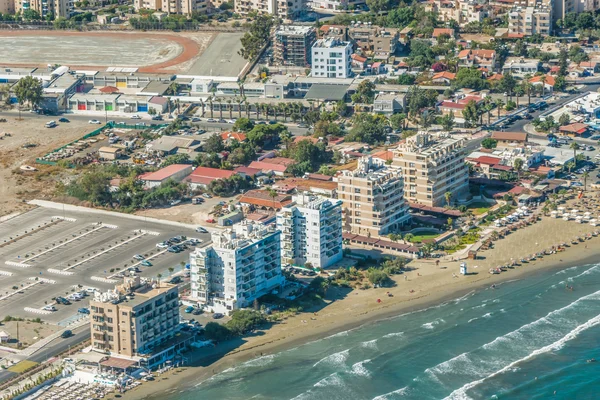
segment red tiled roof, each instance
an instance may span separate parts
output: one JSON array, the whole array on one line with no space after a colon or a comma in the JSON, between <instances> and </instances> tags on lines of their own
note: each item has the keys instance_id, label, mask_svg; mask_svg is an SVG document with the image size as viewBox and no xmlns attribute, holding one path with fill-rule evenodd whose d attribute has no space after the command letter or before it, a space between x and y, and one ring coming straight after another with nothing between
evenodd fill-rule
<instances>
[{"instance_id":1,"label":"red tiled roof","mask_svg":"<svg viewBox=\"0 0 600 400\"><path fill-rule=\"evenodd\" d=\"M498 164L501 160L502 159L494 157L486 156L481 156L477 158L470 161L473 161L481 164L492 165Z\"/></svg>"},{"instance_id":2,"label":"red tiled roof","mask_svg":"<svg viewBox=\"0 0 600 400\"><path fill-rule=\"evenodd\" d=\"M362 63L364 63L368 60L366 59L368 58L360 56L356 54L352 54L351 56L352 60Z\"/></svg>"},{"instance_id":3,"label":"red tiled roof","mask_svg":"<svg viewBox=\"0 0 600 400\"><path fill-rule=\"evenodd\" d=\"M230 170L225 170L213 168L203 167L197 167L192 173L189 177L200 177L214 179L219 179L228 178L235 174L235 172Z\"/></svg>"},{"instance_id":4,"label":"red tiled roof","mask_svg":"<svg viewBox=\"0 0 600 400\"><path fill-rule=\"evenodd\" d=\"M447 71L443 71L443 72L436 73L432 78L432 80L441 79L446 79L451 80L455 79L456 74Z\"/></svg>"},{"instance_id":5,"label":"red tiled roof","mask_svg":"<svg viewBox=\"0 0 600 400\"><path fill-rule=\"evenodd\" d=\"M452 101L443 101L440 106L440 107L447 108L459 109L461 110L465 108L466 106L466 104L457 103Z\"/></svg>"},{"instance_id":6,"label":"red tiled roof","mask_svg":"<svg viewBox=\"0 0 600 400\"><path fill-rule=\"evenodd\" d=\"M257 169L263 171L269 172L273 171L280 172L285 172L287 168L285 165L275 164L270 164L263 161L253 161L248 167L253 169Z\"/></svg>"},{"instance_id":7,"label":"red tiled roof","mask_svg":"<svg viewBox=\"0 0 600 400\"><path fill-rule=\"evenodd\" d=\"M242 166L238 167L233 170L238 173L242 173L244 174L252 177L261 172L261 169L248 167Z\"/></svg>"},{"instance_id":8,"label":"red tiled roof","mask_svg":"<svg viewBox=\"0 0 600 400\"><path fill-rule=\"evenodd\" d=\"M184 170L188 168L191 170L192 165L186 164L173 164L158 170L158 171L142 174L137 178L148 181L161 181L167 179L173 175Z\"/></svg>"},{"instance_id":9,"label":"red tiled roof","mask_svg":"<svg viewBox=\"0 0 600 400\"><path fill-rule=\"evenodd\" d=\"M574 124L565 125L560 127L559 130L562 132L567 132L571 133L582 134L586 132L588 128L587 124L581 123L572 123Z\"/></svg>"},{"instance_id":10,"label":"red tiled roof","mask_svg":"<svg viewBox=\"0 0 600 400\"><path fill-rule=\"evenodd\" d=\"M308 140L314 144L318 143L318 139L311 136L296 136L294 139L294 143L296 143L300 142L304 140Z\"/></svg>"},{"instance_id":11,"label":"red tiled roof","mask_svg":"<svg viewBox=\"0 0 600 400\"><path fill-rule=\"evenodd\" d=\"M514 39L519 39L524 37L525 35L521 33L509 33L507 36L507 38Z\"/></svg>"},{"instance_id":12,"label":"red tiled roof","mask_svg":"<svg viewBox=\"0 0 600 400\"><path fill-rule=\"evenodd\" d=\"M313 173L311 173L306 176L310 179L311 179L323 181L331 181L333 180L332 176L321 174Z\"/></svg>"},{"instance_id":13,"label":"red tiled roof","mask_svg":"<svg viewBox=\"0 0 600 400\"><path fill-rule=\"evenodd\" d=\"M105 94L118 93L119 93L120 90L116 87L110 86L106 86L99 89L100 92Z\"/></svg>"},{"instance_id":14,"label":"red tiled roof","mask_svg":"<svg viewBox=\"0 0 600 400\"><path fill-rule=\"evenodd\" d=\"M499 164L496 164L492 166L493 169L507 171L511 171L513 168L510 166L503 165Z\"/></svg>"},{"instance_id":15,"label":"red tiled roof","mask_svg":"<svg viewBox=\"0 0 600 400\"><path fill-rule=\"evenodd\" d=\"M539 75L533 77L528 81L531 83L541 83L542 76L545 76L545 84L550 86L554 86L555 84L555 79L553 76L549 75Z\"/></svg>"},{"instance_id":16,"label":"red tiled roof","mask_svg":"<svg viewBox=\"0 0 600 400\"><path fill-rule=\"evenodd\" d=\"M454 34L454 29L448 28L434 28L432 36L435 38L440 36L441 35L446 34L453 38Z\"/></svg>"},{"instance_id":17,"label":"red tiled roof","mask_svg":"<svg viewBox=\"0 0 600 400\"><path fill-rule=\"evenodd\" d=\"M242 142L246 140L246 134L239 132L224 132L220 135L223 141L225 141L229 139L234 139L239 141Z\"/></svg>"},{"instance_id":18,"label":"red tiled roof","mask_svg":"<svg viewBox=\"0 0 600 400\"><path fill-rule=\"evenodd\" d=\"M291 195L286 195L278 194L277 196L273 197L270 196L268 191L264 190L250 190L243 195L240 199L240 203L250 204L255 206L273 208L281 209L286 205L292 202Z\"/></svg>"},{"instance_id":19,"label":"red tiled roof","mask_svg":"<svg viewBox=\"0 0 600 400\"><path fill-rule=\"evenodd\" d=\"M385 150L372 154L372 157L381 159L386 161L391 160L392 160L394 156L392 151L388 150Z\"/></svg>"},{"instance_id":20,"label":"red tiled roof","mask_svg":"<svg viewBox=\"0 0 600 400\"><path fill-rule=\"evenodd\" d=\"M294 160L290 158L279 157L276 157L272 158L263 158L262 162L270 164L283 165L287 167L293 164L295 164L295 160Z\"/></svg>"},{"instance_id":21,"label":"red tiled roof","mask_svg":"<svg viewBox=\"0 0 600 400\"><path fill-rule=\"evenodd\" d=\"M498 73L496 73L486 79L489 81L500 81L503 77L503 75Z\"/></svg>"}]
</instances>

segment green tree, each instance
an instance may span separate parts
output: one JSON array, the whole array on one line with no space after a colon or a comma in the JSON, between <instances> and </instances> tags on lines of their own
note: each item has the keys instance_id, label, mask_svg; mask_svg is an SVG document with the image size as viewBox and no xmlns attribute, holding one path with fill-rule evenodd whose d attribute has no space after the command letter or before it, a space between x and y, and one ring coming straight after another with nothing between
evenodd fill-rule
<instances>
[{"instance_id":1,"label":"green tree","mask_svg":"<svg viewBox=\"0 0 600 400\"><path fill-rule=\"evenodd\" d=\"M254 60L259 54L262 49L268 42L273 24L273 18L269 15L258 15L250 25L249 33L247 31L241 39L242 47L239 51L239 53L245 60Z\"/></svg>"},{"instance_id":2,"label":"green tree","mask_svg":"<svg viewBox=\"0 0 600 400\"><path fill-rule=\"evenodd\" d=\"M367 270L367 277L372 284L380 286L384 286L388 283L390 279L388 275L382 270L380 270L372 267Z\"/></svg>"},{"instance_id":3,"label":"green tree","mask_svg":"<svg viewBox=\"0 0 600 400\"><path fill-rule=\"evenodd\" d=\"M190 164L190 160L188 155L186 154L174 154L166 157L161 164L161 167L164 167L175 164Z\"/></svg>"},{"instance_id":4,"label":"green tree","mask_svg":"<svg viewBox=\"0 0 600 400\"><path fill-rule=\"evenodd\" d=\"M575 163L575 167L577 163L577 149L578 151L580 147L579 146L574 140L570 145L569 147L573 150L574 157L573 158L573 162Z\"/></svg>"},{"instance_id":5,"label":"green tree","mask_svg":"<svg viewBox=\"0 0 600 400\"><path fill-rule=\"evenodd\" d=\"M351 98L354 103L359 103L370 104L373 102L375 94L375 85L372 81L368 80L363 80L358 86L355 94L352 95Z\"/></svg>"},{"instance_id":6,"label":"green tree","mask_svg":"<svg viewBox=\"0 0 600 400\"><path fill-rule=\"evenodd\" d=\"M451 132L455 124L455 119L454 114L452 111L451 113L443 115L440 119L440 123L445 131Z\"/></svg>"},{"instance_id":7,"label":"green tree","mask_svg":"<svg viewBox=\"0 0 600 400\"><path fill-rule=\"evenodd\" d=\"M204 152L205 151L211 153L218 153L224 150L225 146L222 137L217 132L209 137L203 145Z\"/></svg>"},{"instance_id":8,"label":"green tree","mask_svg":"<svg viewBox=\"0 0 600 400\"><path fill-rule=\"evenodd\" d=\"M475 126L479 118L476 102L474 100L470 100L465 107L462 112L466 123L470 126Z\"/></svg>"},{"instance_id":9,"label":"green tree","mask_svg":"<svg viewBox=\"0 0 600 400\"><path fill-rule=\"evenodd\" d=\"M559 120L558 122L560 126L568 125L570 122L570 116L568 113L564 113L560 115Z\"/></svg>"},{"instance_id":10,"label":"green tree","mask_svg":"<svg viewBox=\"0 0 600 400\"><path fill-rule=\"evenodd\" d=\"M207 339L212 341L219 342L224 341L232 337L232 333L227 327L222 325L215 322L208 322L204 328L204 335Z\"/></svg>"},{"instance_id":11,"label":"green tree","mask_svg":"<svg viewBox=\"0 0 600 400\"><path fill-rule=\"evenodd\" d=\"M517 171L517 175L519 178L520 180L520 174L524 164L524 161L520 158L516 158L513 165L515 170Z\"/></svg>"},{"instance_id":12,"label":"green tree","mask_svg":"<svg viewBox=\"0 0 600 400\"><path fill-rule=\"evenodd\" d=\"M450 206L450 202L452 198L452 192L449 191L444 193L444 197L446 201L448 207Z\"/></svg>"},{"instance_id":13,"label":"green tree","mask_svg":"<svg viewBox=\"0 0 600 400\"><path fill-rule=\"evenodd\" d=\"M242 118L237 119L233 126L233 130L237 132L247 132L253 129L255 125L253 121L248 118L246 118L242 117Z\"/></svg>"},{"instance_id":14,"label":"green tree","mask_svg":"<svg viewBox=\"0 0 600 400\"><path fill-rule=\"evenodd\" d=\"M564 77L568 74L568 56L566 48L562 47L559 53L559 70L558 75Z\"/></svg>"},{"instance_id":15,"label":"green tree","mask_svg":"<svg viewBox=\"0 0 600 400\"><path fill-rule=\"evenodd\" d=\"M330 285L330 281L320 276L317 276L309 285L309 290L313 291L322 296L326 296L327 290L328 290Z\"/></svg>"},{"instance_id":16,"label":"green tree","mask_svg":"<svg viewBox=\"0 0 600 400\"><path fill-rule=\"evenodd\" d=\"M496 148L497 144L497 140L496 140L489 138L485 138L481 143L481 145L483 148L490 149Z\"/></svg>"},{"instance_id":17,"label":"green tree","mask_svg":"<svg viewBox=\"0 0 600 400\"><path fill-rule=\"evenodd\" d=\"M41 103L42 99L43 92L42 81L38 79L31 76L25 76L17 82L17 84L13 87L13 91L15 94L18 102L20 106L24 105L25 103L29 103L30 107L35 108Z\"/></svg>"}]
</instances>

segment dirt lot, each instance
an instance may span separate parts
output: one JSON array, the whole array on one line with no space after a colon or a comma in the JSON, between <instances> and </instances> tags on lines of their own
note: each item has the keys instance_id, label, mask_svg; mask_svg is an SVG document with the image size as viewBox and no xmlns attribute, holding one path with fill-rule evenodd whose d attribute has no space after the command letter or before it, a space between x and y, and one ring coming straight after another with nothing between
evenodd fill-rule
<instances>
[{"instance_id":1,"label":"dirt lot","mask_svg":"<svg viewBox=\"0 0 600 400\"><path fill-rule=\"evenodd\" d=\"M182 223L204 225L202 226L212 225L205 223L207 219L212 218L217 219L213 215L209 215L215 205L222 201L228 202L231 200L237 201L242 196L237 196L229 198L224 198L214 197L210 199L205 199L204 203L197 205L187 203L172 207L136 211L136 215L143 215L150 217L174 221Z\"/></svg>"},{"instance_id":2,"label":"dirt lot","mask_svg":"<svg viewBox=\"0 0 600 400\"><path fill-rule=\"evenodd\" d=\"M52 325L47 323L39 323L28 321L22 321L18 322L19 327L18 332L20 342L24 347L48 336L62 328L56 325ZM11 321L9 322L3 322L0 329L11 335L12 340L5 344L10 347L17 347L17 321Z\"/></svg>"},{"instance_id":3,"label":"dirt lot","mask_svg":"<svg viewBox=\"0 0 600 400\"><path fill-rule=\"evenodd\" d=\"M4 137L0 142L0 204L0 217L18 211L23 211L29 207L21 201L36 197L40 198L53 192L55 185L43 179L44 175L57 173L57 168L37 165L34 162L36 157L44 155L51 150L83 136L92 130L87 122L78 121L62 124L52 129L45 128L43 124L52 118L45 116L39 116L28 113L22 113L23 119L19 121L16 113L12 113L7 117L5 112L2 117L7 119L7 123L0 123L0 134L6 132L10 133L12 137ZM19 168L23 165L28 165L39 168L40 172L22 172ZM28 148L22 148L27 144L36 144L36 147Z\"/></svg>"}]
</instances>

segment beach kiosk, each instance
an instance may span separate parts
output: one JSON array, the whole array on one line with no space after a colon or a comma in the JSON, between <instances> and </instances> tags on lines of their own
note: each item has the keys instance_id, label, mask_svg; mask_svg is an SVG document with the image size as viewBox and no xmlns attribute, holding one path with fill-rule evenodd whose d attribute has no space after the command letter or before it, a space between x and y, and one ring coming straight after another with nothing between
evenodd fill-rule
<instances>
[{"instance_id":1,"label":"beach kiosk","mask_svg":"<svg viewBox=\"0 0 600 400\"><path fill-rule=\"evenodd\" d=\"M460 274L465 275L467 274L467 264L464 262L463 261L460 265Z\"/></svg>"}]
</instances>

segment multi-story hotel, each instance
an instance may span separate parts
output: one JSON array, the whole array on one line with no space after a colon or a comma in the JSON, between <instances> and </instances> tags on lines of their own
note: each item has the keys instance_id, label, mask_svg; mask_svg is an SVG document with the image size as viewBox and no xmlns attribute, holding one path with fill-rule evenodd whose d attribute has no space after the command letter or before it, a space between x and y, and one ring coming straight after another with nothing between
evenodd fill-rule
<instances>
[{"instance_id":1,"label":"multi-story hotel","mask_svg":"<svg viewBox=\"0 0 600 400\"><path fill-rule=\"evenodd\" d=\"M404 196L409 202L422 204L430 206L441 206L445 204L445 192L452 192L452 199L456 200L462 197L468 190L468 168L465 163L465 153L464 140L441 136L435 137L428 133L420 133L409 138L394 151L393 165L402 169L404 177Z\"/></svg>"},{"instance_id":2,"label":"multi-story hotel","mask_svg":"<svg viewBox=\"0 0 600 400\"><path fill-rule=\"evenodd\" d=\"M399 229L409 221L408 205L404 198L404 181L401 169L393 166L387 166L382 159L367 156L359 159L357 168L353 171L344 170L338 177L338 198L343 201L344 224L344 230L361 235L372 236L384 235Z\"/></svg>"},{"instance_id":3,"label":"multi-story hotel","mask_svg":"<svg viewBox=\"0 0 600 400\"><path fill-rule=\"evenodd\" d=\"M282 262L286 264L303 265L310 263L313 267L326 268L342 259L342 222L341 201L304 194L292 197L294 202L284 207L277 215L277 227L282 233Z\"/></svg>"},{"instance_id":4,"label":"multi-story hotel","mask_svg":"<svg viewBox=\"0 0 600 400\"><path fill-rule=\"evenodd\" d=\"M177 286L153 281L141 281L139 276L125 278L124 284L116 287L114 291L103 293L97 292L90 304L91 345L94 350L130 357L148 354L159 345L176 334L179 323L179 294Z\"/></svg>"},{"instance_id":5,"label":"multi-story hotel","mask_svg":"<svg viewBox=\"0 0 600 400\"><path fill-rule=\"evenodd\" d=\"M192 299L205 309L221 313L229 313L233 310L251 306L254 300L276 289L282 284L280 232L272 226L265 226L259 223L244 221L223 232L216 232L212 234L212 245L196 250L190 256Z\"/></svg>"}]
</instances>

